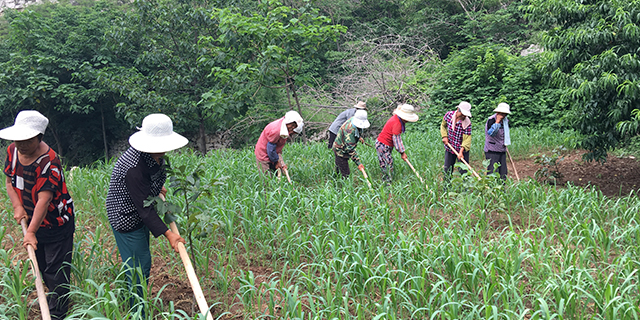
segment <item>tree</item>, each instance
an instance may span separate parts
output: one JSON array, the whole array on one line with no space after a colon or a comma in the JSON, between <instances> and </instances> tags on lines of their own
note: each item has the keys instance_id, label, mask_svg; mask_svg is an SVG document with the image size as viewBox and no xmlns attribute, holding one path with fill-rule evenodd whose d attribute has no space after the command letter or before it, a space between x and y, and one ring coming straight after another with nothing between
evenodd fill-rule
<instances>
[{"instance_id":1,"label":"tree","mask_svg":"<svg viewBox=\"0 0 640 320\"><path fill-rule=\"evenodd\" d=\"M247 92L242 83L232 82L222 82L210 75L211 69L210 61L204 61L200 58L206 52L199 44L200 37L218 37L218 20L211 18L210 13L218 2L203 0L181 1L159 0L136 0L133 5L134 9L118 21L107 37L116 56L128 62L122 66L104 70L103 79L104 84L125 96L128 100L119 105L119 110L124 113L131 123L136 123L147 114L153 112L162 112L172 117L182 132L195 133L199 150L204 155L207 151L205 136L207 124L217 129L224 129L239 115L243 114L247 108ZM222 62L216 61L216 65Z\"/></svg>"},{"instance_id":2,"label":"tree","mask_svg":"<svg viewBox=\"0 0 640 320\"><path fill-rule=\"evenodd\" d=\"M212 19L219 21L219 37L207 36L203 37L203 42L207 47L209 54L204 61L219 61L221 57L230 63L230 67L212 66L212 73L228 82L238 79L252 81L258 88L285 89L289 109L297 105L298 112L302 114L300 101L297 90L298 86L308 80L300 77L308 63L317 54L323 51L323 45L336 40L338 35L345 31L344 26L332 25L329 18L318 14L318 10L310 6L295 8L288 7L275 0L261 2L257 11L246 16L229 8L215 10L212 14Z\"/></svg>"},{"instance_id":3,"label":"tree","mask_svg":"<svg viewBox=\"0 0 640 320\"><path fill-rule=\"evenodd\" d=\"M602 0L598 1L554 0L530 0L530 4L526 8L528 18L546 28L542 37L549 59L546 71L560 88L566 89L563 98L573 106L565 118L576 130L584 135L579 145L590 152L584 155L586 160L605 160L608 150L618 145L622 137L615 124L631 119L632 111L640 101L640 61L638 54L640 47L640 0Z\"/></svg>"},{"instance_id":4,"label":"tree","mask_svg":"<svg viewBox=\"0 0 640 320\"><path fill-rule=\"evenodd\" d=\"M48 117L50 121L47 132L54 140L53 147L71 164L87 164L100 158L100 151L108 158L108 141L117 138L123 124L114 113L113 107L119 100L118 94L96 84L96 79L101 69L111 65L113 60L103 41L104 32L119 13L111 2L99 1L74 6L67 3L49 4L34 6L22 12L8 10L3 17L9 21L8 31L3 44L4 51L0 58L0 111L4 123L11 122L17 112L23 109L36 109Z\"/></svg>"}]
</instances>

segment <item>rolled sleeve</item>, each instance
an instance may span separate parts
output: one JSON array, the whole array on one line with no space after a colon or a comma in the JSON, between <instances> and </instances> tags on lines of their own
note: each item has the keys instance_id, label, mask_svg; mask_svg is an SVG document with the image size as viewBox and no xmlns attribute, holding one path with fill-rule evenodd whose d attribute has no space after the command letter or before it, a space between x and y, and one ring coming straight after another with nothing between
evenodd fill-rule
<instances>
[{"instance_id":1,"label":"rolled sleeve","mask_svg":"<svg viewBox=\"0 0 640 320\"><path fill-rule=\"evenodd\" d=\"M462 142L461 146L466 150L464 151L469 151L471 147L471 135L469 135L463 134L462 138Z\"/></svg>"},{"instance_id":2,"label":"rolled sleeve","mask_svg":"<svg viewBox=\"0 0 640 320\"><path fill-rule=\"evenodd\" d=\"M487 134L491 136L494 136L498 131L501 127L501 124L499 123L495 123L487 130Z\"/></svg>"},{"instance_id":3,"label":"rolled sleeve","mask_svg":"<svg viewBox=\"0 0 640 320\"><path fill-rule=\"evenodd\" d=\"M275 143L269 142L267 144L267 154L271 162L274 163L278 162L279 158L277 151L277 146Z\"/></svg>"},{"instance_id":4,"label":"rolled sleeve","mask_svg":"<svg viewBox=\"0 0 640 320\"><path fill-rule=\"evenodd\" d=\"M393 135L392 137L394 146L396 150L400 153L404 153L405 151L405 147L404 147L402 139L400 135Z\"/></svg>"}]
</instances>

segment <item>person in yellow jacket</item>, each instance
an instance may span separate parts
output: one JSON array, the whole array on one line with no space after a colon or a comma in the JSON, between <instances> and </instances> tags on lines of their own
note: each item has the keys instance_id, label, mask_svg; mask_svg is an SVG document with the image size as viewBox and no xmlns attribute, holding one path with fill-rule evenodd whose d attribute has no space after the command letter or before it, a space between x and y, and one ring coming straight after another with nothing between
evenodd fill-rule
<instances>
[{"instance_id":1,"label":"person in yellow jacket","mask_svg":"<svg viewBox=\"0 0 640 320\"><path fill-rule=\"evenodd\" d=\"M462 160L469 161L469 151L471 147L471 104L463 100L458 106L456 110L447 112L444 116L440 127L441 137L445 148L444 171L447 176L451 174L456 160ZM465 173L467 170L461 170L460 173ZM450 144L454 150L448 145Z\"/></svg>"}]
</instances>

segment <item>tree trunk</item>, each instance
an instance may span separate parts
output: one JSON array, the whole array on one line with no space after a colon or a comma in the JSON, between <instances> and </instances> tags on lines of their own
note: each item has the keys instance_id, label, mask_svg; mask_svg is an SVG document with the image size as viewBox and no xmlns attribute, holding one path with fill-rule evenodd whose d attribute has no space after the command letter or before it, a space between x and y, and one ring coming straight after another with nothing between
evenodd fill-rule
<instances>
[{"instance_id":1,"label":"tree trunk","mask_svg":"<svg viewBox=\"0 0 640 320\"><path fill-rule=\"evenodd\" d=\"M104 115L104 107L101 106L100 110L101 114L102 133L103 137L104 149L105 163L107 163L109 159L108 149L108 145L107 141L106 132L105 122Z\"/></svg>"},{"instance_id":2,"label":"tree trunk","mask_svg":"<svg viewBox=\"0 0 640 320\"><path fill-rule=\"evenodd\" d=\"M204 119L201 118L199 128L198 142L198 146L202 155L206 155L207 151L206 144L206 138L204 124Z\"/></svg>"},{"instance_id":3,"label":"tree trunk","mask_svg":"<svg viewBox=\"0 0 640 320\"><path fill-rule=\"evenodd\" d=\"M302 115L301 106L299 101L295 87L295 83L292 83L291 87L292 93L296 103L298 111L301 117ZM306 130L306 126L303 126L302 131L303 142L306 144L307 142Z\"/></svg>"}]
</instances>

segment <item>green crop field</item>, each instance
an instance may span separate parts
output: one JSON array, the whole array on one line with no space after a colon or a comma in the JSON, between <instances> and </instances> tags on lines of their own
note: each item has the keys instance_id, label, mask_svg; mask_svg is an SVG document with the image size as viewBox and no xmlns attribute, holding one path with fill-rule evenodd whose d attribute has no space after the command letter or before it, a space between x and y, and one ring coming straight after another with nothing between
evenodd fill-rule
<instances>
[{"instance_id":1,"label":"green crop field","mask_svg":"<svg viewBox=\"0 0 640 320\"><path fill-rule=\"evenodd\" d=\"M283 151L293 183L289 185L285 179L265 179L258 173L252 148L240 150L213 150L205 158L188 152L168 154L173 165L195 169L201 162L206 169L205 182L225 176L224 185L214 186L192 206L201 211L197 218L200 227L187 247L196 253L194 264L215 319L639 319L640 315L640 228L638 214L640 203L636 194L609 199L596 190L568 186L557 188L532 181L508 181L504 184L490 177L476 183L473 177L456 177L446 189L442 182L443 149L437 131L422 133L409 127L404 139L409 158L427 184L422 184L395 152L395 176L392 186L383 186L374 149L362 145L357 147L374 188L369 188L353 164L351 179L341 180L334 175L333 157L324 142L287 145ZM69 185L76 206L77 216L71 290L72 308L69 319L137 319L139 315L128 310L125 303L130 297L122 285L125 275L107 219L104 204L112 163L75 169ZM33 283L21 242L21 231L12 218L11 205L3 191L2 242L0 253L0 319L29 319L38 314ZM153 266L150 285L138 302L145 305L148 319L199 319L182 264L164 238L152 239ZM571 148L576 138L570 133L513 128L511 153L517 158L561 145ZM471 155L474 169L481 170L482 144L476 135ZM184 204L170 189L168 200Z\"/></svg>"}]
</instances>

